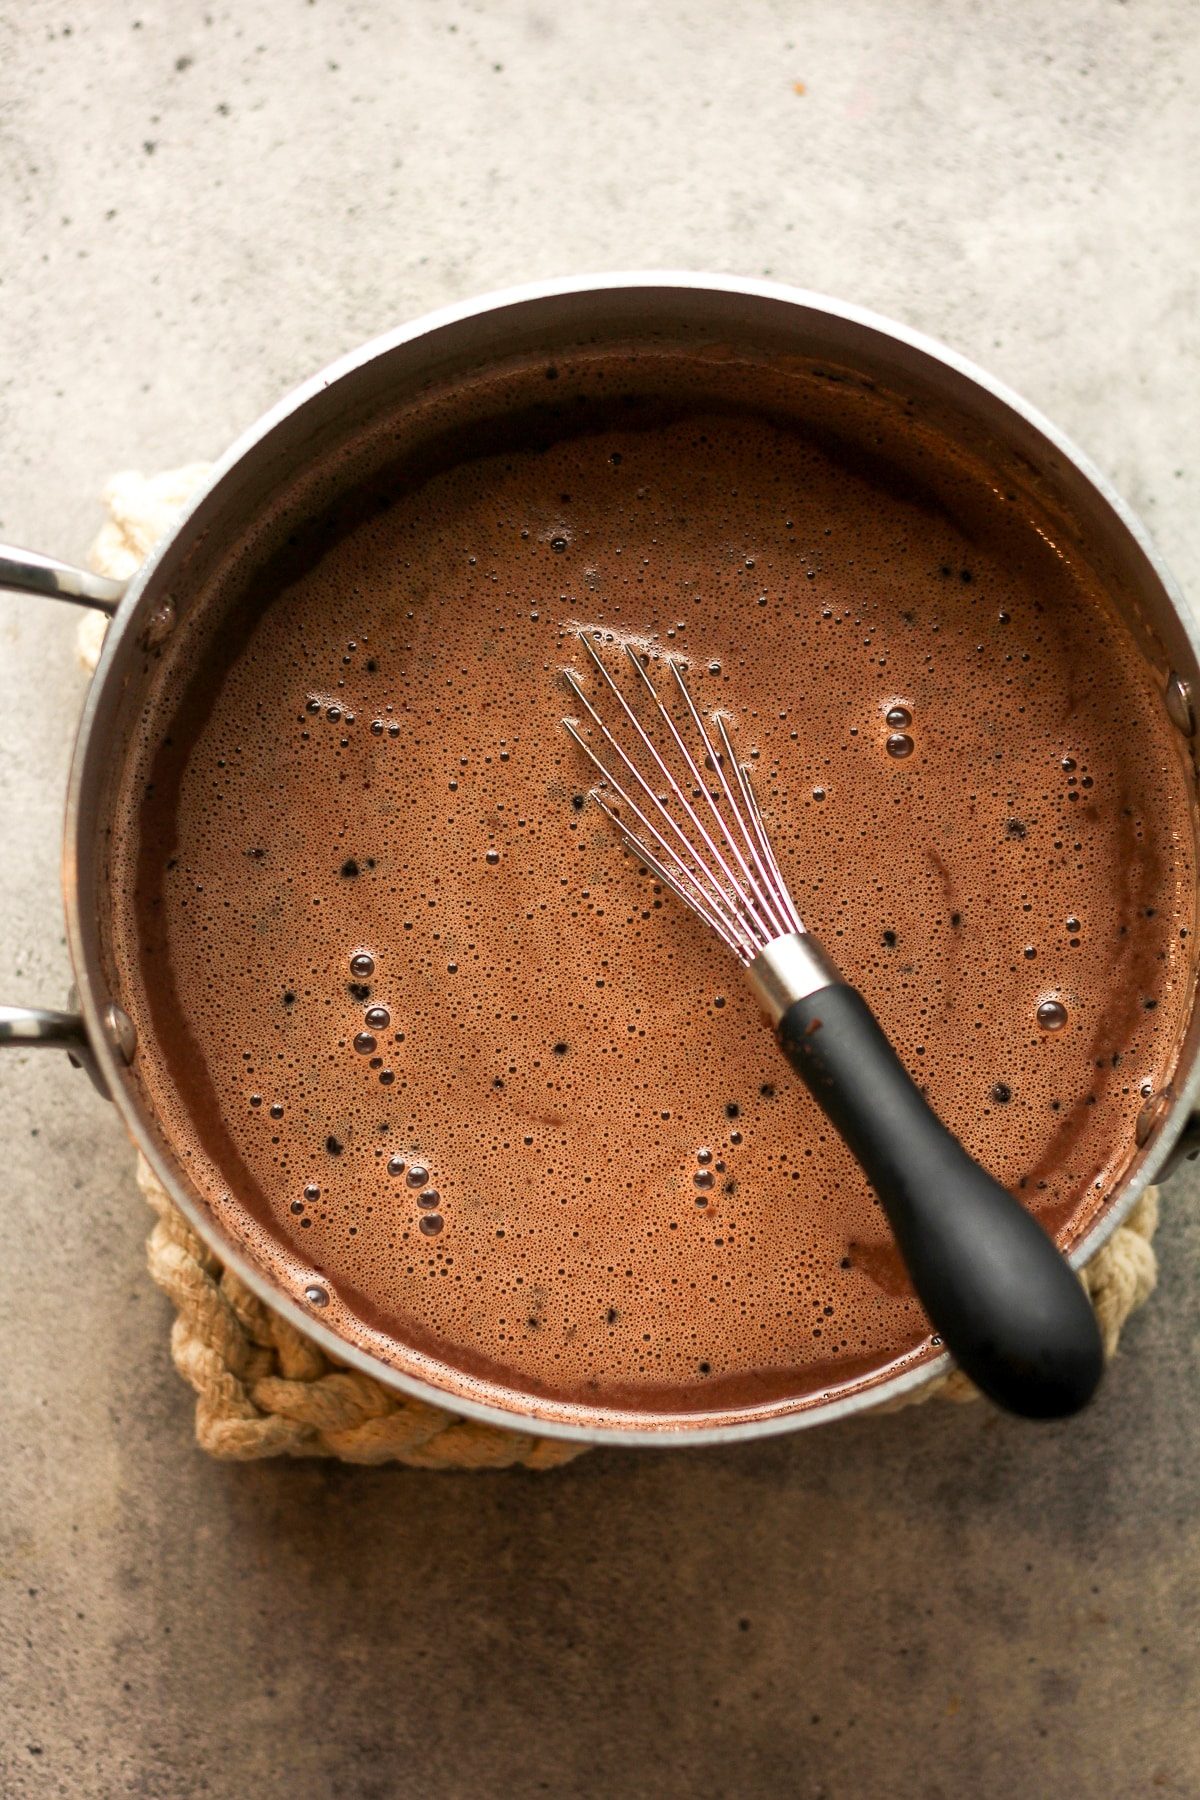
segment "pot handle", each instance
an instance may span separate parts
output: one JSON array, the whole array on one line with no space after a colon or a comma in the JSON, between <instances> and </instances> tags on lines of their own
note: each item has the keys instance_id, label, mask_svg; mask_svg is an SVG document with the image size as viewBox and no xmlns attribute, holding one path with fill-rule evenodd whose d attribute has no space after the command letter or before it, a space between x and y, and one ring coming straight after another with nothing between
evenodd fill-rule
<instances>
[{"instance_id":1,"label":"pot handle","mask_svg":"<svg viewBox=\"0 0 1200 1800\"><path fill-rule=\"evenodd\" d=\"M112 615L116 611L128 584L21 548L0 544L0 588L62 599ZM97 1066L80 1013L45 1009L0 1006L0 1048L26 1049L47 1047L65 1050L73 1066L84 1068L96 1090L106 1098L111 1098ZM123 1049L121 1023L133 1029L122 1017L111 1022L114 1039Z\"/></svg>"},{"instance_id":2,"label":"pot handle","mask_svg":"<svg viewBox=\"0 0 1200 1800\"><path fill-rule=\"evenodd\" d=\"M0 1006L0 1048L28 1049L46 1047L65 1050L72 1065L84 1069L98 1092L107 1099L111 1097L100 1073L80 1014L43 1009Z\"/></svg>"},{"instance_id":3,"label":"pot handle","mask_svg":"<svg viewBox=\"0 0 1200 1800\"><path fill-rule=\"evenodd\" d=\"M109 578L21 548L0 544L0 589L33 593L65 600L110 614L115 612L126 590L127 582Z\"/></svg>"}]
</instances>

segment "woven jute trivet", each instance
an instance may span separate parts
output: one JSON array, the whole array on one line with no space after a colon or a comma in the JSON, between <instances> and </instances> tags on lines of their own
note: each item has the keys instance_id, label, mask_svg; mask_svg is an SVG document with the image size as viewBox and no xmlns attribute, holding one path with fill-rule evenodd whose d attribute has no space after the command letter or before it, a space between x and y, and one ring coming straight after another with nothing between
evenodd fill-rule
<instances>
[{"instance_id":1,"label":"woven jute trivet","mask_svg":"<svg viewBox=\"0 0 1200 1800\"><path fill-rule=\"evenodd\" d=\"M333 1457L353 1463L398 1463L436 1469L552 1468L573 1460L587 1447L488 1426L400 1395L364 1374L342 1367L257 1298L197 1236L139 1155L138 1185L158 1216L147 1246L150 1274L177 1307L170 1341L175 1366L196 1391L196 1437L202 1448L219 1459L250 1460L274 1456ZM204 463L146 478L132 471L115 476L102 495L110 516L88 558L94 571L121 579L133 574L208 469ZM1080 1276L1098 1316L1108 1358L1115 1354L1121 1328L1156 1286L1156 1260L1151 1241L1158 1219L1158 1192L1151 1188ZM976 1388L956 1370L873 1410L884 1413L936 1397L963 1402L979 1397ZM103 615L91 612L80 624L78 653L87 669L95 670L107 623Z\"/></svg>"}]
</instances>

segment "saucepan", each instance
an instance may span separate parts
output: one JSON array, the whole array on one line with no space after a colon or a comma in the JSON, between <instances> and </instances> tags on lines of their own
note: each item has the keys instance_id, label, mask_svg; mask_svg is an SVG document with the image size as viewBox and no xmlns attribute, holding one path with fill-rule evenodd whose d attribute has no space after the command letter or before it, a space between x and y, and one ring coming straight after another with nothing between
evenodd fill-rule
<instances>
[{"instance_id":1,"label":"saucepan","mask_svg":"<svg viewBox=\"0 0 1200 1800\"><path fill-rule=\"evenodd\" d=\"M405 411L431 392L478 381L522 356L553 357L611 344L711 350L727 358L774 359L893 394L1019 476L1097 572L1155 673L1162 703L1191 765L1200 690L1200 634L1182 594L1137 519L1085 457L1022 399L950 350L854 306L774 284L685 272L577 278L517 288L434 313L346 356L286 397L234 444L135 577L123 584L27 551L0 547L0 586L102 610L112 620L80 722L66 802L63 884L75 988L74 1011L0 1008L0 1043L62 1048L119 1109L133 1139L191 1226L252 1289L335 1358L403 1392L492 1424L596 1442L729 1441L808 1425L897 1399L947 1366L944 1356L776 1416L670 1427L569 1424L540 1416L536 1402L517 1395L503 1405L468 1399L382 1362L303 1309L238 1242L231 1241L193 1191L137 1078L138 1044L106 951L105 923L110 911L108 842L119 777L162 650L174 634L201 631L205 612L256 561L267 519L275 530L358 480L382 441L403 436ZM1148 1098L1138 1122L1138 1152L1069 1254L1077 1268L1097 1253L1148 1186L1200 1149L1200 1020L1192 1008L1168 1087Z\"/></svg>"}]
</instances>

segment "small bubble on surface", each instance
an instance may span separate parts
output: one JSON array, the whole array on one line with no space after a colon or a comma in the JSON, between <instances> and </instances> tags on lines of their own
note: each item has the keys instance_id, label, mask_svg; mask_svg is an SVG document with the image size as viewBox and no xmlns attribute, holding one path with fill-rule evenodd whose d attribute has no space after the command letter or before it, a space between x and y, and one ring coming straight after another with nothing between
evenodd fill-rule
<instances>
[{"instance_id":1,"label":"small bubble on surface","mask_svg":"<svg viewBox=\"0 0 1200 1800\"><path fill-rule=\"evenodd\" d=\"M499 854L495 849L487 851L485 859L489 865L496 865L499 861Z\"/></svg>"},{"instance_id":2,"label":"small bubble on surface","mask_svg":"<svg viewBox=\"0 0 1200 1800\"><path fill-rule=\"evenodd\" d=\"M429 1180L429 1170L421 1164L413 1164L409 1170L406 1178L407 1184L410 1188L423 1188Z\"/></svg>"},{"instance_id":3,"label":"small bubble on surface","mask_svg":"<svg viewBox=\"0 0 1200 1800\"><path fill-rule=\"evenodd\" d=\"M715 1177L711 1170L703 1169L695 1172L692 1178L697 1189L707 1190L713 1188Z\"/></svg>"},{"instance_id":4,"label":"small bubble on surface","mask_svg":"<svg viewBox=\"0 0 1200 1800\"><path fill-rule=\"evenodd\" d=\"M329 1303L329 1296L326 1289L316 1284L309 1284L304 1291L304 1297L312 1306L323 1307Z\"/></svg>"},{"instance_id":5,"label":"small bubble on surface","mask_svg":"<svg viewBox=\"0 0 1200 1800\"><path fill-rule=\"evenodd\" d=\"M365 1023L368 1028L375 1030L383 1030L387 1028L391 1021L388 1009L379 1005L368 1008L365 1014Z\"/></svg>"},{"instance_id":6,"label":"small bubble on surface","mask_svg":"<svg viewBox=\"0 0 1200 1800\"><path fill-rule=\"evenodd\" d=\"M318 1186L310 1183L306 1185L303 1191L305 1200L313 1202L320 1198L320 1190Z\"/></svg>"},{"instance_id":7,"label":"small bubble on surface","mask_svg":"<svg viewBox=\"0 0 1200 1800\"><path fill-rule=\"evenodd\" d=\"M377 1039L368 1030L357 1033L353 1040L353 1049L361 1055L370 1055L377 1049Z\"/></svg>"},{"instance_id":8,"label":"small bubble on surface","mask_svg":"<svg viewBox=\"0 0 1200 1800\"><path fill-rule=\"evenodd\" d=\"M361 979L367 978L374 973L375 963L373 956L365 952L360 952L353 955L350 960L350 967L352 974Z\"/></svg>"},{"instance_id":9,"label":"small bubble on surface","mask_svg":"<svg viewBox=\"0 0 1200 1800\"><path fill-rule=\"evenodd\" d=\"M440 1195L437 1189L429 1188L417 1195L417 1203L420 1207L432 1210L437 1208L440 1203Z\"/></svg>"},{"instance_id":10,"label":"small bubble on surface","mask_svg":"<svg viewBox=\"0 0 1200 1800\"><path fill-rule=\"evenodd\" d=\"M910 711L902 705L897 705L890 708L885 715L885 722L893 731L902 732L912 723L912 717Z\"/></svg>"},{"instance_id":11,"label":"small bubble on surface","mask_svg":"<svg viewBox=\"0 0 1200 1800\"><path fill-rule=\"evenodd\" d=\"M885 745L888 755L896 759L903 759L908 757L914 749L914 742L911 736L902 732L893 732L888 737Z\"/></svg>"},{"instance_id":12,"label":"small bubble on surface","mask_svg":"<svg viewBox=\"0 0 1200 1800\"><path fill-rule=\"evenodd\" d=\"M389 1175L395 1177L400 1175L404 1172L406 1165L405 1159L394 1155L387 1163L386 1168Z\"/></svg>"},{"instance_id":13,"label":"small bubble on surface","mask_svg":"<svg viewBox=\"0 0 1200 1800\"><path fill-rule=\"evenodd\" d=\"M1050 998L1041 1002L1037 1008L1036 1015L1038 1025L1045 1031L1057 1031L1067 1023L1068 1015L1066 1007L1058 1000Z\"/></svg>"},{"instance_id":14,"label":"small bubble on surface","mask_svg":"<svg viewBox=\"0 0 1200 1800\"><path fill-rule=\"evenodd\" d=\"M421 1217L419 1221L419 1229L424 1236L435 1236L442 1231L444 1222L441 1216L435 1212Z\"/></svg>"}]
</instances>

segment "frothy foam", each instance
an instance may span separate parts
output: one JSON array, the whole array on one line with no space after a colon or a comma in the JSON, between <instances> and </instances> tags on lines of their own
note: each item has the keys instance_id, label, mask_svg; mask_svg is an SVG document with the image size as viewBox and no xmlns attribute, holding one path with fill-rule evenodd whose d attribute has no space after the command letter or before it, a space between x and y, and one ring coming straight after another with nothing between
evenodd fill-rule
<instances>
[{"instance_id":1,"label":"frothy foam","mask_svg":"<svg viewBox=\"0 0 1200 1800\"><path fill-rule=\"evenodd\" d=\"M517 1390L583 1419L605 1409L688 1414L788 1402L929 1352L928 1330L863 1177L777 1050L730 956L619 845L587 795L590 775L561 730L563 664L594 682L572 634L576 623L686 657L697 703L724 710L800 913L870 1002L940 1116L1065 1241L1090 1218L1133 1153L1137 1111L1168 1080L1188 1003L1193 897L1189 791L1152 675L1085 569L1048 543L1030 509L937 444L913 442L920 483L763 413L704 407L702 373L671 372L676 411L625 421L610 397L621 373L560 370L559 394L610 395L592 427L471 458L336 524L281 591L262 596L210 704L183 666L163 676L118 838L114 945L123 999L139 1026L139 1069L190 1180L231 1231L352 1339L461 1391Z\"/></svg>"}]
</instances>

